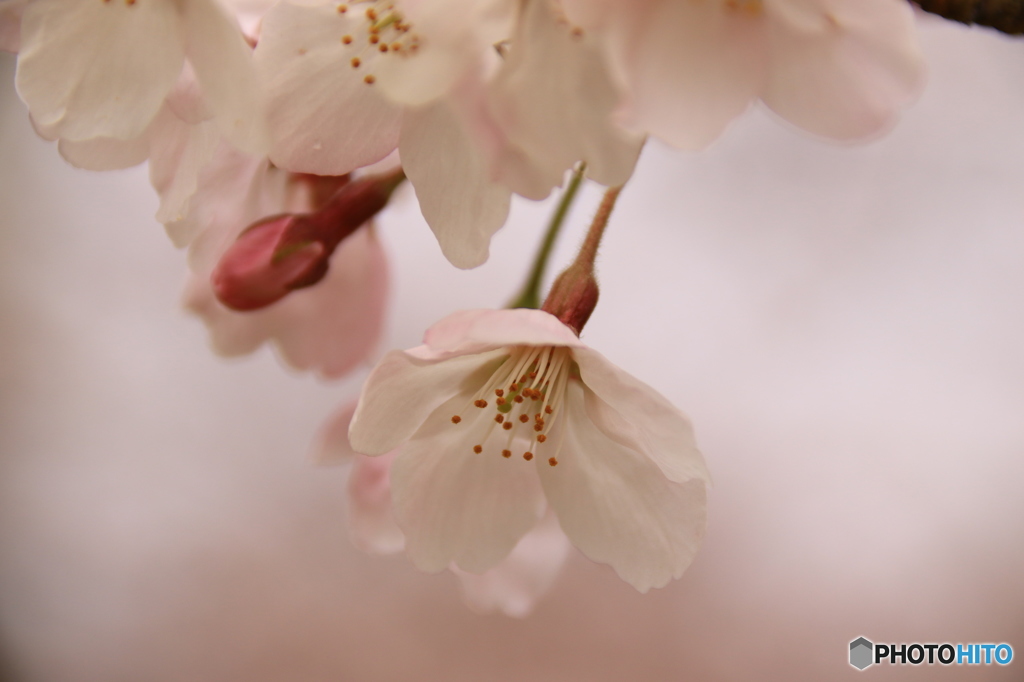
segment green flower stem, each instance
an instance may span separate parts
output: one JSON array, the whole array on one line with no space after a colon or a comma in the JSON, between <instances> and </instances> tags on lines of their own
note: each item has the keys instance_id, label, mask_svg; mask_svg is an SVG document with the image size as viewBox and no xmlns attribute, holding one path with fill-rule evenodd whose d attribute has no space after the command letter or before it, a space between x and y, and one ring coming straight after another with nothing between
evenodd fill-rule
<instances>
[{"instance_id":1,"label":"green flower stem","mask_svg":"<svg viewBox=\"0 0 1024 682\"><path fill-rule=\"evenodd\" d=\"M528 308L535 309L539 308L541 303L540 290L545 272L553 247L583 180L585 165L581 163L575 169L567 187L563 194L549 223L542 242L534 260L533 266L521 291L507 307L512 308Z\"/></svg>"}]
</instances>

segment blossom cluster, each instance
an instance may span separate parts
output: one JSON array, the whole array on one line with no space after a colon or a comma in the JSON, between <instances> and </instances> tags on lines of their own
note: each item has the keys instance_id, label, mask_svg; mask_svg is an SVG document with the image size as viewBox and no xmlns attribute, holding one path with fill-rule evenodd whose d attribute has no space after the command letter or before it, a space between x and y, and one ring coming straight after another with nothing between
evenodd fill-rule
<instances>
[{"instance_id":1,"label":"blossom cluster","mask_svg":"<svg viewBox=\"0 0 1024 682\"><path fill-rule=\"evenodd\" d=\"M717 139L734 119L757 102L810 135L839 140L864 140L885 130L919 91L924 73L909 4L901 0L260 0L0 0L0 48L18 53L16 85L37 132L75 166L99 171L146 163L161 204L156 217L176 246L189 248L185 305L205 320L218 353L243 355L270 341L292 367L338 378L367 360L379 342L388 290L387 260L372 223L406 179L443 255L457 268L473 268L488 260L491 237L505 224L513 194L533 201L547 198L572 173L613 189L627 183L649 136L682 150L699 150ZM571 544L643 592L683 575L704 535L708 473L688 419L657 392L617 368L579 339L597 298L592 253L554 289L543 310L461 311L430 328L421 347L387 354L369 376L358 403L327 424L318 448L351 462L350 521L356 543L375 552L403 551L427 572L451 569L462 577L471 604L519 615L551 584Z\"/></svg>"}]
</instances>

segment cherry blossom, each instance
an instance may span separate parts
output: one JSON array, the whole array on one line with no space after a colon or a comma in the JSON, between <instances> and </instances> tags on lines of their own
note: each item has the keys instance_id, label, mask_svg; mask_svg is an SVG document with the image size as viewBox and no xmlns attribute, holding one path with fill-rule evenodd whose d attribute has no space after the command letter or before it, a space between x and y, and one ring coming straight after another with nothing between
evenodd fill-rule
<instances>
[{"instance_id":1,"label":"cherry blossom","mask_svg":"<svg viewBox=\"0 0 1024 682\"><path fill-rule=\"evenodd\" d=\"M643 139L614 126L611 115L619 100L619 91L596 44L574 32L548 0L530 0L523 11L511 0L420 2L395 2L327 3L308 5L280 3L266 15L254 58L268 91L268 118L272 135L271 160L290 171L339 175L378 159L397 147L424 214L447 258L458 267L473 267L487 260L490 237L506 220L511 193L541 200L562 182L566 171L579 161L587 162L589 177L603 184L620 185L630 176Z\"/></svg>"},{"instance_id":2,"label":"cherry blossom","mask_svg":"<svg viewBox=\"0 0 1024 682\"><path fill-rule=\"evenodd\" d=\"M257 153L266 143L259 88L251 63L251 50L232 13L213 0L30 0L22 11L16 86L36 125L53 138L74 141L108 138L130 141L143 136L160 112L186 65L193 69L213 118L221 131L237 147Z\"/></svg>"},{"instance_id":3,"label":"cherry blossom","mask_svg":"<svg viewBox=\"0 0 1024 682\"><path fill-rule=\"evenodd\" d=\"M439 571L453 563L469 573L483 573L502 561L551 507L568 539L594 561L610 564L622 578L642 592L679 577L691 562L703 536L705 520L705 486L710 479L687 418L657 392L622 371L580 341L574 332L552 315L535 309L462 311L446 318L427 331L422 347L386 354L367 380L349 430L352 449L367 455L382 455L400 447L390 473L394 512L406 538L406 553L422 570Z\"/></svg>"},{"instance_id":4,"label":"cherry blossom","mask_svg":"<svg viewBox=\"0 0 1024 682\"><path fill-rule=\"evenodd\" d=\"M565 7L572 20L600 36L628 94L620 115L629 127L654 135L685 150L703 147L718 137L728 123L759 99L782 117L813 134L845 140L870 136L892 125L900 108L915 98L923 83L925 65L917 43L912 6L903 0L704 0L696 2L652 0L624 3L611 0L566 0Z\"/></svg>"},{"instance_id":5,"label":"cherry blossom","mask_svg":"<svg viewBox=\"0 0 1024 682\"><path fill-rule=\"evenodd\" d=\"M550 589L567 559L570 545L550 509L532 530L526 533L508 556L494 567L479 575L461 570L453 564L448 568L460 578L466 604L473 610L483 613L498 611L513 617L524 617L530 613L540 598ZM390 471L398 451L393 451L379 457L368 457L355 453L349 445L348 430L356 406L354 402L344 407L325 424L314 446L315 457L322 463L351 462L352 466L348 483L348 527L353 543L363 551L379 554L393 554L404 550L405 538L392 513Z\"/></svg>"}]
</instances>

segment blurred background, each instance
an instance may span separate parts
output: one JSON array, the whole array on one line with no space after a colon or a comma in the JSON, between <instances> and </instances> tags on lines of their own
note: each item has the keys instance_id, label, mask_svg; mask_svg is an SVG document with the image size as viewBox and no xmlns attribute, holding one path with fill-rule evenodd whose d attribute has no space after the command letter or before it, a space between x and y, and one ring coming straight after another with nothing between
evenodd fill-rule
<instances>
[{"instance_id":1,"label":"blurred background","mask_svg":"<svg viewBox=\"0 0 1024 682\"><path fill-rule=\"evenodd\" d=\"M103 174L74 170L33 133L13 88L14 56L0 53L0 680L13 682L591 681L926 679L1024 680L1024 46L994 33L925 20L921 25L932 76L923 96L889 136L848 149L807 139L759 108L737 122L712 149L684 155L650 143L613 219L599 263L603 297L583 339L691 414L714 478L705 546L684 578L644 596L577 553L531 617L476 616L463 605L455 576L418 574L404 558L366 556L349 545L344 521L345 470L313 465L308 444L325 417L356 392L365 373L332 385L284 370L270 350L229 362L211 355L203 326L177 306L185 264L152 217L157 205L143 169ZM416 345L425 327L455 309L502 305L523 277L551 205L522 202L492 244L492 259L478 271L458 272L444 260L407 192L382 217L379 229L392 257L395 287L385 349ZM847 664L848 643L860 635L876 642L1009 642L1017 658L1010 666L877 666L860 673ZM591 188L579 200L555 262L568 262L600 195Z\"/></svg>"}]
</instances>

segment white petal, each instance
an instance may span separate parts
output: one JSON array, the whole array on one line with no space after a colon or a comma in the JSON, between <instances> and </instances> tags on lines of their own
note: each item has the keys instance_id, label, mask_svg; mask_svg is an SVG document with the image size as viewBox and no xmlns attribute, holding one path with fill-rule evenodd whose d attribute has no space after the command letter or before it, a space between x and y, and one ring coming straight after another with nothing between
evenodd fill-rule
<instances>
[{"instance_id":1,"label":"white petal","mask_svg":"<svg viewBox=\"0 0 1024 682\"><path fill-rule=\"evenodd\" d=\"M34 0L24 11L21 27L22 42L16 77L17 90L33 115L43 126L59 126L60 137L77 140L103 136L130 140L141 135L158 111L181 70L183 62L179 21L174 2L167 0L140 1L129 4L123 0Z\"/></svg>"},{"instance_id":2,"label":"white petal","mask_svg":"<svg viewBox=\"0 0 1024 682\"><path fill-rule=\"evenodd\" d=\"M549 466L543 452L537 464L548 501L557 514L563 530L575 546L594 561L610 564L621 578L642 592L667 584L671 579L680 577L695 556L704 533L706 518L706 492L704 482L696 479L682 484L669 481L657 466L646 457L610 439L590 422L584 406L584 387L571 380L563 409L568 410L561 427L565 429L564 441L557 455L558 466Z\"/></svg>"},{"instance_id":3,"label":"white petal","mask_svg":"<svg viewBox=\"0 0 1024 682\"><path fill-rule=\"evenodd\" d=\"M138 165L148 159L150 148L150 139L146 133L139 137L131 140L120 140L112 138L99 137L84 141L58 140L58 150L62 157L75 167L97 171L103 171L123 169Z\"/></svg>"},{"instance_id":4,"label":"white petal","mask_svg":"<svg viewBox=\"0 0 1024 682\"><path fill-rule=\"evenodd\" d=\"M182 121L165 109L155 122L155 128L152 138L149 173L152 186L160 196L160 206L155 217L158 221L165 224L183 220L188 214L190 201L198 186L200 172L212 159L220 140L220 134L215 124L208 122L191 125Z\"/></svg>"},{"instance_id":5,"label":"white petal","mask_svg":"<svg viewBox=\"0 0 1024 682\"><path fill-rule=\"evenodd\" d=\"M416 53L404 52L377 55L373 68L381 88L392 101L409 106L424 105L444 96L468 73L486 73L500 61L493 45L509 36L516 11L516 2L508 0L446 0L408 1L398 4L405 23L411 26L410 36L415 35L418 41ZM406 36L393 36L399 43Z\"/></svg>"},{"instance_id":6,"label":"white petal","mask_svg":"<svg viewBox=\"0 0 1024 682\"><path fill-rule=\"evenodd\" d=\"M494 80L491 102L493 112L512 146L518 148L540 171L540 175L528 179L503 173L498 177L518 193L533 199L542 198L562 182L564 173L580 160L588 163L588 176L606 185L622 185L631 174L642 144L642 137L627 134L612 124L612 113L620 104L621 94L612 79L596 41L587 36L574 36L570 27L557 19L549 1L528 2L519 30L512 42L508 58ZM536 186L537 178L544 178L544 183Z\"/></svg>"},{"instance_id":7,"label":"white petal","mask_svg":"<svg viewBox=\"0 0 1024 682\"><path fill-rule=\"evenodd\" d=\"M529 615L536 603L552 586L567 558L570 544L553 513L549 512L538 524L523 537L509 555L497 565L479 576L453 567L462 584L464 597L470 608L479 613L498 611L509 616L522 618Z\"/></svg>"},{"instance_id":8,"label":"white petal","mask_svg":"<svg viewBox=\"0 0 1024 682\"><path fill-rule=\"evenodd\" d=\"M391 554L401 551L405 545L405 537L394 517L391 498L390 472L396 452L392 452L379 457L357 456L349 478L348 491L348 526L353 543L361 550L378 554Z\"/></svg>"},{"instance_id":9,"label":"white petal","mask_svg":"<svg viewBox=\"0 0 1024 682\"><path fill-rule=\"evenodd\" d=\"M723 2L680 2L673 0L659 0L644 11L621 17L623 26L629 28L631 34L621 39L624 68L628 75L632 98L626 117L631 126L650 133L679 148L699 149L713 141L733 119L747 109L759 93L765 78L764 17L752 16L743 10L732 10ZM622 15L633 11L629 4L619 4Z\"/></svg>"},{"instance_id":10,"label":"white petal","mask_svg":"<svg viewBox=\"0 0 1024 682\"><path fill-rule=\"evenodd\" d=\"M359 25L351 17L338 13L334 3L313 7L304 7L281 2L268 12L263 21L261 35L255 54L255 61L268 95L267 115L272 137L271 158L277 165L292 171L329 175L341 175L379 160L392 151L398 143L401 109L384 98L375 87L363 82L364 70L351 68L352 48L341 43L342 36L354 33Z\"/></svg>"},{"instance_id":11,"label":"white petal","mask_svg":"<svg viewBox=\"0 0 1024 682\"><path fill-rule=\"evenodd\" d=\"M512 345L547 345L579 348L585 346L570 329L551 314L540 310L522 309L501 310L481 309L455 312L436 323L425 332L424 343L435 351L454 353L475 353Z\"/></svg>"},{"instance_id":12,"label":"white petal","mask_svg":"<svg viewBox=\"0 0 1024 682\"><path fill-rule=\"evenodd\" d=\"M810 132L839 139L854 139L877 133L891 125L901 107L916 97L923 85L925 68L916 37L913 13L910 4L896 0L788 0L765 3L771 18L771 73L762 99L778 114Z\"/></svg>"},{"instance_id":13,"label":"white petal","mask_svg":"<svg viewBox=\"0 0 1024 682\"><path fill-rule=\"evenodd\" d=\"M418 358L417 348L410 351L393 351L387 354L373 370L365 383L349 433L353 450L368 455L380 455L394 449L407 440L419 429L433 411L463 390L479 387L507 354L500 351L435 359Z\"/></svg>"},{"instance_id":14,"label":"white petal","mask_svg":"<svg viewBox=\"0 0 1024 682\"><path fill-rule=\"evenodd\" d=\"M349 426L356 407L356 400L345 404L322 425L315 438L311 449L314 461L320 464L334 464L353 460L358 456L349 444L348 435Z\"/></svg>"},{"instance_id":15,"label":"white petal","mask_svg":"<svg viewBox=\"0 0 1024 682\"><path fill-rule=\"evenodd\" d=\"M265 154L269 143L259 85L252 59L252 50L246 42L236 21L214 0L181 0L183 26L185 33L185 51L203 91L204 98L215 115L222 132L238 149L254 154Z\"/></svg>"},{"instance_id":16,"label":"white petal","mask_svg":"<svg viewBox=\"0 0 1024 682\"><path fill-rule=\"evenodd\" d=\"M507 439L501 429L493 429L489 439L484 437L487 427L495 425L489 412L455 425L449 417L470 404L473 392L466 391L450 400L433 412L412 440L402 448L392 468L391 477L394 513L406 537L406 552L415 565L424 571L439 571L454 563L464 570L474 573L486 572L508 555L520 539L537 523L543 508L543 495L533 465L517 456L506 459L499 454ZM478 454L473 451L474 444L481 444L484 450Z\"/></svg>"},{"instance_id":17,"label":"white petal","mask_svg":"<svg viewBox=\"0 0 1024 682\"><path fill-rule=\"evenodd\" d=\"M404 169L415 190L424 217L434 233L445 256L455 267L466 268L475 267L487 261L491 236L503 226L509 211L511 192L503 186L489 180L485 160L457 114L443 100L407 114L403 122L400 140L400 151Z\"/></svg>"},{"instance_id":18,"label":"white petal","mask_svg":"<svg viewBox=\"0 0 1024 682\"><path fill-rule=\"evenodd\" d=\"M588 392L586 404L589 419L608 437L645 455L657 464L667 478L680 484L694 478L709 483L710 477L703 457L696 445L693 429L690 419L655 390L619 368L592 348L574 349L574 358L578 364L583 382L593 393Z\"/></svg>"}]
</instances>

